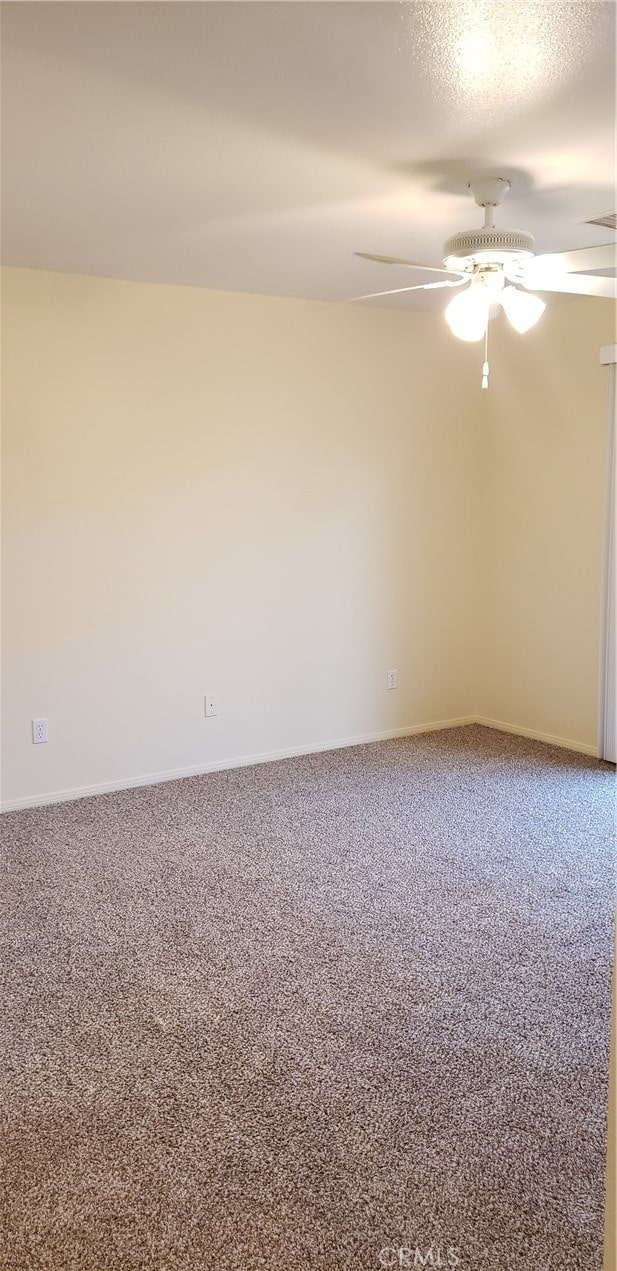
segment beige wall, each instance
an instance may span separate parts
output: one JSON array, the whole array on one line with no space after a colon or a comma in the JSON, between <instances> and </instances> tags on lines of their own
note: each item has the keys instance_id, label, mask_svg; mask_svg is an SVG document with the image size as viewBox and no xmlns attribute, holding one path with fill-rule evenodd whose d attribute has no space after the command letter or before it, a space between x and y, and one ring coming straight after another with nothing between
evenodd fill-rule
<instances>
[{"instance_id":1,"label":"beige wall","mask_svg":"<svg viewBox=\"0 0 617 1271\"><path fill-rule=\"evenodd\" d=\"M475 715L595 747L604 472L606 371L598 365L598 346L614 341L613 308L607 301L554 301L532 336L518 338L501 319L491 330L491 391L479 392L479 349L453 340L440 314L399 313L7 269L3 278L3 803L257 756ZM29 721L49 717L50 742L33 747ZM219 718L204 719L203 696L217 694ZM400 688L388 693L385 671L398 668Z\"/></svg>"},{"instance_id":2,"label":"beige wall","mask_svg":"<svg viewBox=\"0 0 617 1271\"><path fill-rule=\"evenodd\" d=\"M592 299L548 300L548 307L535 331L520 337L502 319L491 334L491 388L479 404L478 425L482 491L482 548L479 562L482 593L478 629L478 712L481 716L595 748L597 741L598 679L608 391L607 370L598 363L598 347L615 341L614 305L609 301Z\"/></svg>"},{"instance_id":3,"label":"beige wall","mask_svg":"<svg viewBox=\"0 0 617 1271\"><path fill-rule=\"evenodd\" d=\"M4 802L190 767L468 715L473 710L473 536L477 511L470 403L477 400L477 358L448 335L441 318L70 276L7 269L3 289L4 494L3 793ZM50 743L33 747L29 721L48 716ZM205 720L202 699L207 691L218 694L219 718ZM387 669L398 668L399 690L386 691Z\"/></svg>"}]
</instances>

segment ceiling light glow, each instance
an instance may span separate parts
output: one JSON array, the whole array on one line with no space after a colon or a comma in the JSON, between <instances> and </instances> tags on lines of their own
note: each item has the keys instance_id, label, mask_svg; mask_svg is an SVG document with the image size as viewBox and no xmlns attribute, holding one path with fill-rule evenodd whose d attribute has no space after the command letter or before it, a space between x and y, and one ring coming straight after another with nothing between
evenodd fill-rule
<instances>
[{"instance_id":1,"label":"ceiling light glow","mask_svg":"<svg viewBox=\"0 0 617 1271\"><path fill-rule=\"evenodd\" d=\"M464 32L461 36L457 52L457 60L462 73L470 80L485 75L488 71L498 52L493 47L493 41L491 33L481 29L477 28Z\"/></svg>"}]
</instances>

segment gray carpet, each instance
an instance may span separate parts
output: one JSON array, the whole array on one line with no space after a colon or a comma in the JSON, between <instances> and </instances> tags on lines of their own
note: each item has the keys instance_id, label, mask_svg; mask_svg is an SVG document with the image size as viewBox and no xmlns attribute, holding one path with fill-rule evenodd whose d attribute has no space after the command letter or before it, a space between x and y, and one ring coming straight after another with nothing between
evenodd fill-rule
<instances>
[{"instance_id":1,"label":"gray carpet","mask_svg":"<svg viewBox=\"0 0 617 1271\"><path fill-rule=\"evenodd\" d=\"M7 1056L0 1095L6 1199L1 1266L11 1271L226 1271L257 1268L310 1271L455 1264L463 1271L595 1271L601 1260L613 885L614 770L585 758L475 726L219 774L3 816L4 901L9 907L4 973L8 1003L3 1028Z\"/></svg>"}]
</instances>

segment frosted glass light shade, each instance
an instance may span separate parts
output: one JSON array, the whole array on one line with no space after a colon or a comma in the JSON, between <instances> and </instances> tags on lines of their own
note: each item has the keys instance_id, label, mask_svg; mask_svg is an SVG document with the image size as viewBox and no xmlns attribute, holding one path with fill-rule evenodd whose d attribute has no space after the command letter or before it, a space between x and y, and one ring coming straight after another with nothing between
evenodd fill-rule
<instances>
[{"instance_id":1,"label":"frosted glass light shade","mask_svg":"<svg viewBox=\"0 0 617 1271\"><path fill-rule=\"evenodd\" d=\"M519 290L513 286L506 286L502 292L500 298L505 312L511 324L515 330L522 334L528 331L539 319L547 306L537 295L528 292Z\"/></svg>"},{"instance_id":2,"label":"frosted glass light shade","mask_svg":"<svg viewBox=\"0 0 617 1271\"><path fill-rule=\"evenodd\" d=\"M478 287L472 287L458 295L450 302L445 311L445 317L454 335L463 340L471 342L480 340L484 337L489 317L489 296L486 290Z\"/></svg>"}]
</instances>

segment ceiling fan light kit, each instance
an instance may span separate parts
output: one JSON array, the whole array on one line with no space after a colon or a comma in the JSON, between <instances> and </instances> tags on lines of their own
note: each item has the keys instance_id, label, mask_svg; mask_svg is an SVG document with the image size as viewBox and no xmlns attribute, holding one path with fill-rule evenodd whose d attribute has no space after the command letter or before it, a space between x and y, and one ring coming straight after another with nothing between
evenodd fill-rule
<instances>
[{"instance_id":1,"label":"ceiling fan light kit","mask_svg":"<svg viewBox=\"0 0 617 1271\"><path fill-rule=\"evenodd\" d=\"M491 305L501 305L510 323L518 333L524 334L537 322L546 308L546 304L539 297L520 290L512 285L505 285L504 271L486 269L474 275L468 288L454 298L446 308L445 317L454 335L461 339L471 342L480 340L484 337L491 314Z\"/></svg>"},{"instance_id":2,"label":"ceiling fan light kit","mask_svg":"<svg viewBox=\"0 0 617 1271\"><path fill-rule=\"evenodd\" d=\"M367 259L448 274L447 279L394 290L399 292L464 287L446 307L445 316L451 331L458 338L469 342L486 341L482 374L482 389L488 389L488 329L491 316L502 307L513 328L522 335L530 330L543 314L547 304L538 296L531 293L536 290L616 298L615 278L585 276L585 271L615 268L615 243L536 256L534 237L525 230L497 229L494 224L494 212L510 189L510 181L503 177L474 178L468 186L478 206L484 208L485 218L483 227L453 234L444 245L443 267L429 266L403 258L356 253ZM390 291L357 298L364 299L396 293Z\"/></svg>"}]
</instances>

